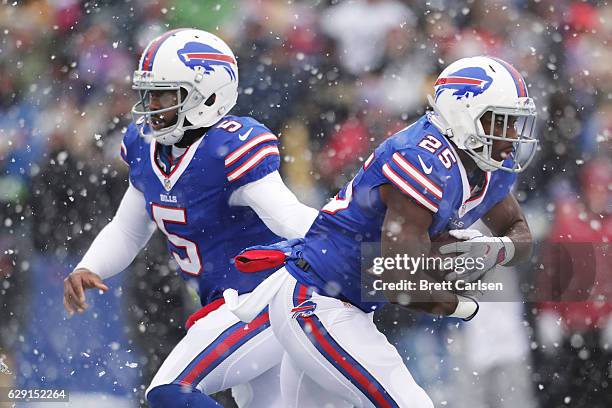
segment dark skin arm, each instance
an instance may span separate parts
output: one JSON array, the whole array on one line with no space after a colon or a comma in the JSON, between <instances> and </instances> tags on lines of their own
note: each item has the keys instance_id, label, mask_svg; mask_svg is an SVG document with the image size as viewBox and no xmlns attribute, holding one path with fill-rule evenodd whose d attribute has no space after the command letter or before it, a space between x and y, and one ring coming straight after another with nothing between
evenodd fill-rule
<instances>
[{"instance_id":1,"label":"dark skin arm","mask_svg":"<svg viewBox=\"0 0 612 408\"><path fill-rule=\"evenodd\" d=\"M398 254L406 254L411 257L418 257L429 254L431 244L428 229L432 221L432 213L414 202L395 187L384 183L380 188L380 195L387 208L382 230L381 243L382 257L394 257ZM406 293L414 298L417 297L416 302L412 302L406 307L438 315L451 315L457 307L457 295L446 291L437 291L428 293L424 291L418 291L418 297L413 293ZM405 278L415 281L428 278L418 271L414 275L410 275L404 270L391 270L385 272L382 277L385 282L398 282ZM385 294L391 303L397 303L397 297L402 292L390 291Z\"/></svg>"},{"instance_id":2,"label":"dark skin arm","mask_svg":"<svg viewBox=\"0 0 612 408\"><path fill-rule=\"evenodd\" d=\"M64 306L70 315L73 315L75 311L81 313L82 313L90 306L86 303L85 290L88 289L92 289L96 288L105 292L109 289L98 275L85 268L79 268L74 271L64 279Z\"/></svg>"},{"instance_id":3,"label":"dark skin arm","mask_svg":"<svg viewBox=\"0 0 612 408\"><path fill-rule=\"evenodd\" d=\"M531 258L532 250L532 236L528 225L521 208L511 192L505 198L489 210L483 218L485 224L495 236L506 236L512 240L515 246L515 253L513 259L505 266L510 266L519 264Z\"/></svg>"}]
</instances>

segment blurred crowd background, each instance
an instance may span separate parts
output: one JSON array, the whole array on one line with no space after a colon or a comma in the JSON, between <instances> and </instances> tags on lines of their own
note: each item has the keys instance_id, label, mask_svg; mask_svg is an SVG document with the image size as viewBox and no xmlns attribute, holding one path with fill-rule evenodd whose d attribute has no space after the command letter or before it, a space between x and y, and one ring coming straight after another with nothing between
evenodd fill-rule
<instances>
[{"instance_id":1,"label":"blurred crowd background","mask_svg":"<svg viewBox=\"0 0 612 408\"><path fill-rule=\"evenodd\" d=\"M91 307L85 315L67 319L62 306L62 282L104 224L111 219L127 184L127 168L119 159L119 145L136 96L131 89L131 75L147 42L170 28L194 27L212 31L227 41L239 59L240 95L234 113L254 116L281 137L284 179L304 202L319 207L349 178L377 144L425 112L426 97L441 69L459 57L488 54L508 60L524 75L538 107L540 150L532 166L521 175L515 193L526 212L536 239L543 243L581 242L601 244L594 266L597 279L612 281L611 252L606 248L612 233L612 141L612 8L607 1L379 0L211 0L5 1L0 2L0 359L8 369L0 372L0 384L42 388L69 387L74 406L144 406L143 392L159 364L183 335L185 318L199 306L192 290L176 274L158 234L130 269L110 280L111 291L105 295L91 294ZM377 315L379 325L404 356L415 378L430 394L438 407L612 407L612 304L609 299L577 302L531 302L484 303L480 314L470 325L413 314L390 307ZM524 285L538 285L527 278L546 266L537 253L534 263L515 273L505 271L520 300ZM218 396L231 407L227 393Z\"/></svg>"}]
</instances>

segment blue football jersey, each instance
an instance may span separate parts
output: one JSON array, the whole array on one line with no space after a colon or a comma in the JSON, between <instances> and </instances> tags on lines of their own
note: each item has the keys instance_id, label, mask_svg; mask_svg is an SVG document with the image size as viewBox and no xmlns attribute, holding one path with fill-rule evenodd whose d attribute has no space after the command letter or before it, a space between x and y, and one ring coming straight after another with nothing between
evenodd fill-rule
<instances>
[{"instance_id":1,"label":"blue football jersey","mask_svg":"<svg viewBox=\"0 0 612 408\"><path fill-rule=\"evenodd\" d=\"M431 238L446 230L467 228L482 216L509 193L516 178L515 174L502 171L486 172L484 183L479 191L473 193L464 167L455 149L428 119L426 115L413 124L397 133L378 146L355 176L322 210L306 236L303 255L312 268L305 272L293 263L288 264L289 272L300 281L316 287L325 294L347 300L365 311L370 311L379 306L381 302L372 302L362 299L361 264L363 243L380 243L381 231L387 208L380 198L379 187L384 184L394 185L417 203L433 213L433 219L428 231Z\"/></svg>"},{"instance_id":2,"label":"blue football jersey","mask_svg":"<svg viewBox=\"0 0 612 408\"><path fill-rule=\"evenodd\" d=\"M144 124L132 124L128 127L121 146L121 156L129 164L129 177L131 184L143 194L147 202L146 210L166 237L169 250L186 278L197 278L202 305L220 297L226 288L234 288L240 293L251 292L268 274L244 274L236 270L232 260L243 248L257 244L275 242L281 239L270 231L250 207L229 206L228 200L236 189L279 169L280 162L277 138L264 125L249 117L226 116L207 131L205 135L190 146L183 155L174 162L159 162L156 158L165 147L148 137L141 136L138 128Z\"/></svg>"}]
</instances>

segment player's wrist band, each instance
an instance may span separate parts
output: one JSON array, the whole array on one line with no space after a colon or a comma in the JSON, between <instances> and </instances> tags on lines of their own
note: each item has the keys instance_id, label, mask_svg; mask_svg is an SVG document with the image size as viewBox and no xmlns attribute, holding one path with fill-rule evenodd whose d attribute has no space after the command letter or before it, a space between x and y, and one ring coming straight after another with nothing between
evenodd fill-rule
<instances>
[{"instance_id":1,"label":"player's wrist band","mask_svg":"<svg viewBox=\"0 0 612 408\"><path fill-rule=\"evenodd\" d=\"M500 265L504 265L508 263L513 259L515 252L515 247L513 242L510 238L506 236L501 236L503 237L499 237L502 242L504 246L505 254L503 261L498 264Z\"/></svg>"},{"instance_id":2,"label":"player's wrist band","mask_svg":"<svg viewBox=\"0 0 612 408\"><path fill-rule=\"evenodd\" d=\"M477 313L479 309L479 306L476 300L466 296L461 295L457 295L457 306L454 312L448 317L454 317L463 319L464 321L468 321L472 319Z\"/></svg>"}]
</instances>

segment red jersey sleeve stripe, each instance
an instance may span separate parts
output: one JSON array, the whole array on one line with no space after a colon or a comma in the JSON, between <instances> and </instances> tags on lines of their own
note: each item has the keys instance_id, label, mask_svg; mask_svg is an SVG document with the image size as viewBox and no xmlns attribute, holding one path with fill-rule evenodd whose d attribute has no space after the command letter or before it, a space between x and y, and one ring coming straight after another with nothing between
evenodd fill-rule
<instances>
[{"instance_id":1,"label":"red jersey sleeve stripe","mask_svg":"<svg viewBox=\"0 0 612 408\"><path fill-rule=\"evenodd\" d=\"M388 164L384 164L382 169L385 176L402 191L410 196L426 208L435 213L438 211L438 206L414 189L400 177L391 168Z\"/></svg>"},{"instance_id":2,"label":"red jersey sleeve stripe","mask_svg":"<svg viewBox=\"0 0 612 408\"><path fill-rule=\"evenodd\" d=\"M398 153L393 153L393 161L401 168L416 182L431 193L434 196L439 199L443 198L442 197L442 190L438 185L434 183L410 163L406 160Z\"/></svg>"},{"instance_id":3,"label":"red jersey sleeve stripe","mask_svg":"<svg viewBox=\"0 0 612 408\"><path fill-rule=\"evenodd\" d=\"M261 149L256 153L250 159L227 175L228 181L232 182L237 180L262 161L266 157L272 155L280 155L279 149L275 146L266 146Z\"/></svg>"},{"instance_id":4,"label":"red jersey sleeve stripe","mask_svg":"<svg viewBox=\"0 0 612 408\"><path fill-rule=\"evenodd\" d=\"M225 167L229 167L241 158L256 146L264 142L277 140L276 136L271 133L265 133L258 136L234 151L227 156L225 160Z\"/></svg>"}]
</instances>

